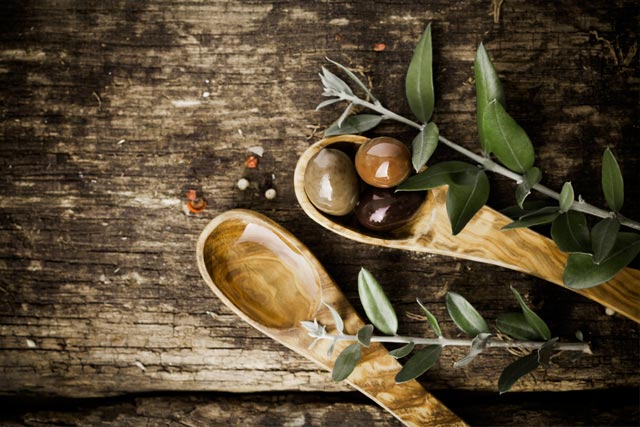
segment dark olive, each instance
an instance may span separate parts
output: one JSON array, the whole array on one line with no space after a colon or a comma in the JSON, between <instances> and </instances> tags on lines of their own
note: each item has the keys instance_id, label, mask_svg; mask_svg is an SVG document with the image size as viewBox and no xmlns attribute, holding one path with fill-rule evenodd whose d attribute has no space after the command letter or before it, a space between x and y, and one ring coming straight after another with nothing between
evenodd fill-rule
<instances>
[{"instance_id":1,"label":"dark olive","mask_svg":"<svg viewBox=\"0 0 640 427\"><path fill-rule=\"evenodd\" d=\"M355 209L356 216L359 222L366 228L377 231L387 231L395 229L405 224L414 217L418 209L425 199L425 192L401 192L395 193L393 189L385 189L372 187L368 187L361 195L360 199Z\"/></svg>"}]
</instances>

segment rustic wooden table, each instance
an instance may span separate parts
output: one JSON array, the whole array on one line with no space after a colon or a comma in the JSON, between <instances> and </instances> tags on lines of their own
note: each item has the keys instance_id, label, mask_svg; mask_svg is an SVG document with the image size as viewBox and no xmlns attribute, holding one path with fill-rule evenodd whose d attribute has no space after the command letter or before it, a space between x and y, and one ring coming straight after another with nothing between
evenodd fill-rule
<instances>
[{"instance_id":1,"label":"rustic wooden table","mask_svg":"<svg viewBox=\"0 0 640 427\"><path fill-rule=\"evenodd\" d=\"M601 154L606 146L613 148L627 180L625 214L638 220L640 192L637 187L640 74L637 46L639 13L637 1L552 2L504 1L497 17L491 1L293 1L157 0L139 1L5 0L0 7L0 405L0 424L14 426L51 425L148 426L191 425L343 425L397 425L391 415L341 384L334 384L326 372L245 325L214 297L200 278L195 261L195 240L206 223L220 212L239 207L261 211L293 232L314 252L357 307L356 272L364 265L377 275L400 314L403 334L427 334L426 324L410 319L416 296L429 304L449 334L456 332L442 305L447 289L464 294L491 322L503 311L517 308L508 286L516 286L559 336L570 340L578 328L592 344L594 355L527 377L509 395L497 395L497 376L514 356L496 351L483 355L469 368L455 371L449 362L463 355L460 350L446 350L444 359L420 380L464 419L477 425L588 425L639 424L639 326L563 288L522 274L472 262L373 247L347 241L319 227L305 216L293 196L292 174L297 158L338 115L338 110L313 111L322 97L317 74L326 56L366 70L379 97L394 110L410 114L403 94L404 74L414 46L428 21L433 23L437 100L435 118L443 134L467 147L477 149L472 61L476 46L483 40L504 82L510 110L532 137L546 185L556 189L571 179L576 191L595 204L605 205L599 187ZM498 209L512 203L512 184L494 176L490 204ZM200 188L209 203L205 211L196 215L184 212L185 188ZM257 169L245 169L244 160L251 146L262 146L266 152ZM406 128L389 124L378 131L409 141L412 135ZM255 185L243 193L234 186L244 176ZM266 200L262 193L271 186L279 192L276 200ZM437 159L455 159L456 155L442 147Z\"/></svg>"}]
</instances>

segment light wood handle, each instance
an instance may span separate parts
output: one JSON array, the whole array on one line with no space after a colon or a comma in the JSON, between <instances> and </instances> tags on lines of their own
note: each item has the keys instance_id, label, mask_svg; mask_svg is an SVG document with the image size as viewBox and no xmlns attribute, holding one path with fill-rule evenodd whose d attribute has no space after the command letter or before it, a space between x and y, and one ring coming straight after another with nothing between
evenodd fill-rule
<instances>
[{"instance_id":1,"label":"light wood handle","mask_svg":"<svg viewBox=\"0 0 640 427\"><path fill-rule=\"evenodd\" d=\"M405 424L409 426L466 426L467 424L458 417L414 380L399 384L395 384L395 377L401 368L400 363L392 357L382 345L374 344L369 348L363 349L363 356L359 364L349 377L348 382L392 413Z\"/></svg>"},{"instance_id":2,"label":"light wood handle","mask_svg":"<svg viewBox=\"0 0 640 427\"><path fill-rule=\"evenodd\" d=\"M458 235L452 236L445 206L446 189L438 188L430 192L429 199L423 207L418 219L412 226L416 237L411 244L413 250L442 254L500 266L530 274L559 285L563 285L562 276L568 255L560 251L552 240L526 228L513 229L501 231L502 227L511 222L509 218L486 206L482 208ZM640 270L625 268L609 281L596 287L580 290L573 290L635 321L640 323Z\"/></svg>"}]
</instances>

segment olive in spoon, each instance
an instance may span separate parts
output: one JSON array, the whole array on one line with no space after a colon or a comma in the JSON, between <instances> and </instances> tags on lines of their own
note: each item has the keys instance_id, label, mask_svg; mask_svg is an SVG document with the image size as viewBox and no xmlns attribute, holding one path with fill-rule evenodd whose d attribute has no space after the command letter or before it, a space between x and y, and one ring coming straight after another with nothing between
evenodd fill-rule
<instances>
[{"instance_id":1,"label":"olive in spoon","mask_svg":"<svg viewBox=\"0 0 640 427\"><path fill-rule=\"evenodd\" d=\"M560 251L552 240L526 228L513 229L501 231L502 227L511 222L509 218L486 206L480 209L459 234L453 236L446 209L446 189L442 187L429 190L424 202L410 221L394 232L382 235L356 227L320 212L311 202L305 190L305 176L307 167L317 154L326 148L339 149L353 156L360 145L368 141L365 137L353 135L343 135L324 139L307 148L298 161L294 175L294 187L298 202L309 217L325 228L351 240L375 245L443 255L495 265L526 273L559 285L563 284L563 273L568 255ZM571 289L635 321L640 323L640 270L625 267L614 278L598 286L586 289Z\"/></svg>"},{"instance_id":2,"label":"olive in spoon","mask_svg":"<svg viewBox=\"0 0 640 427\"><path fill-rule=\"evenodd\" d=\"M316 319L330 330L334 327L331 313L324 303L336 309L344 320L345 331L355 332L365 325L355 311L318 261L304 245L285 229L262 215L248 210L230 210L213 219L202 232L197 243L197 262L201 275L214 293L237 315L258 330L289 348L327 369L331 369L336 357L349 343L338 341L332 357L328 356L329 341L324 339L309 349L313 339L299 322ZM394 380L402 365L390 355L381 344L372 343L370 347L363 349L363 357L346 381L391 413L407 426L462 426L466 424L414 380L398 384Z\"/></svg>"}]
</instances>

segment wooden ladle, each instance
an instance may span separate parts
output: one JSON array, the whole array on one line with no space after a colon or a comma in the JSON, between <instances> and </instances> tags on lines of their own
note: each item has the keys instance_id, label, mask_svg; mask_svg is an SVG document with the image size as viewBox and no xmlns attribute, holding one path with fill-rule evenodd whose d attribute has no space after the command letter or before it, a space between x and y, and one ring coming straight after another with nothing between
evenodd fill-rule
<instances>
[{"instance_id":1,"label":"wooden ladle","mask_svg":"<svg viewBox=\"0 0 640 427\"><path fill-rule=\"evenodd\" d=\"M502 227L511 222L509 218L486 206L481 209L458 235L453 237L446 210L446 189L442 187L428 191L426 198L412 221L390 235L381 236L356 227L352 227L320 212L310 201L304 189L304 178L308 162L321 150L330 146L352 154L368 139L361 136L343 135L324 139L310 146L299 158L294 175L294 184L297 200L308 216L325 228L351 240L369 244L449 256L495 265L530 274L559 285L563 285L562 277L567 255L559 250L553 241L529 229L524 228L501 231ZM575 291L635 321L640 323L640 270L625 268L609 281L596 287Z\"/></svg>"},{"instance_id":2,"label":"wooden ladle","mask_svg":"<svg viewBox=\"0 0 640 427\"><path fill-rule=\"evenodd\" d=\"M301 321L317 319L320 324L326 325L329 332L335 331L331 314L323 302L335 308L344 320L345 330L353 334L364 325L352 307L318 261L305 246L285 229L262 215L246 210L230 210L213 219L202 232L197 243L197 260L200 273L213 292L236 314L255 328L294 351L328 369L332 368L335 358L348 343L341 341L337 343L332 357L328 357L329 340L322 340L309 349L313 339L301 325ZM394 378L402 366L380 345L372 343L370 347L363 349L363 357L347 381L387 410L405 424L412 426L440 425L461 426L466 424L414 380L396 385Z\"/></svg>"}]
</instances>

